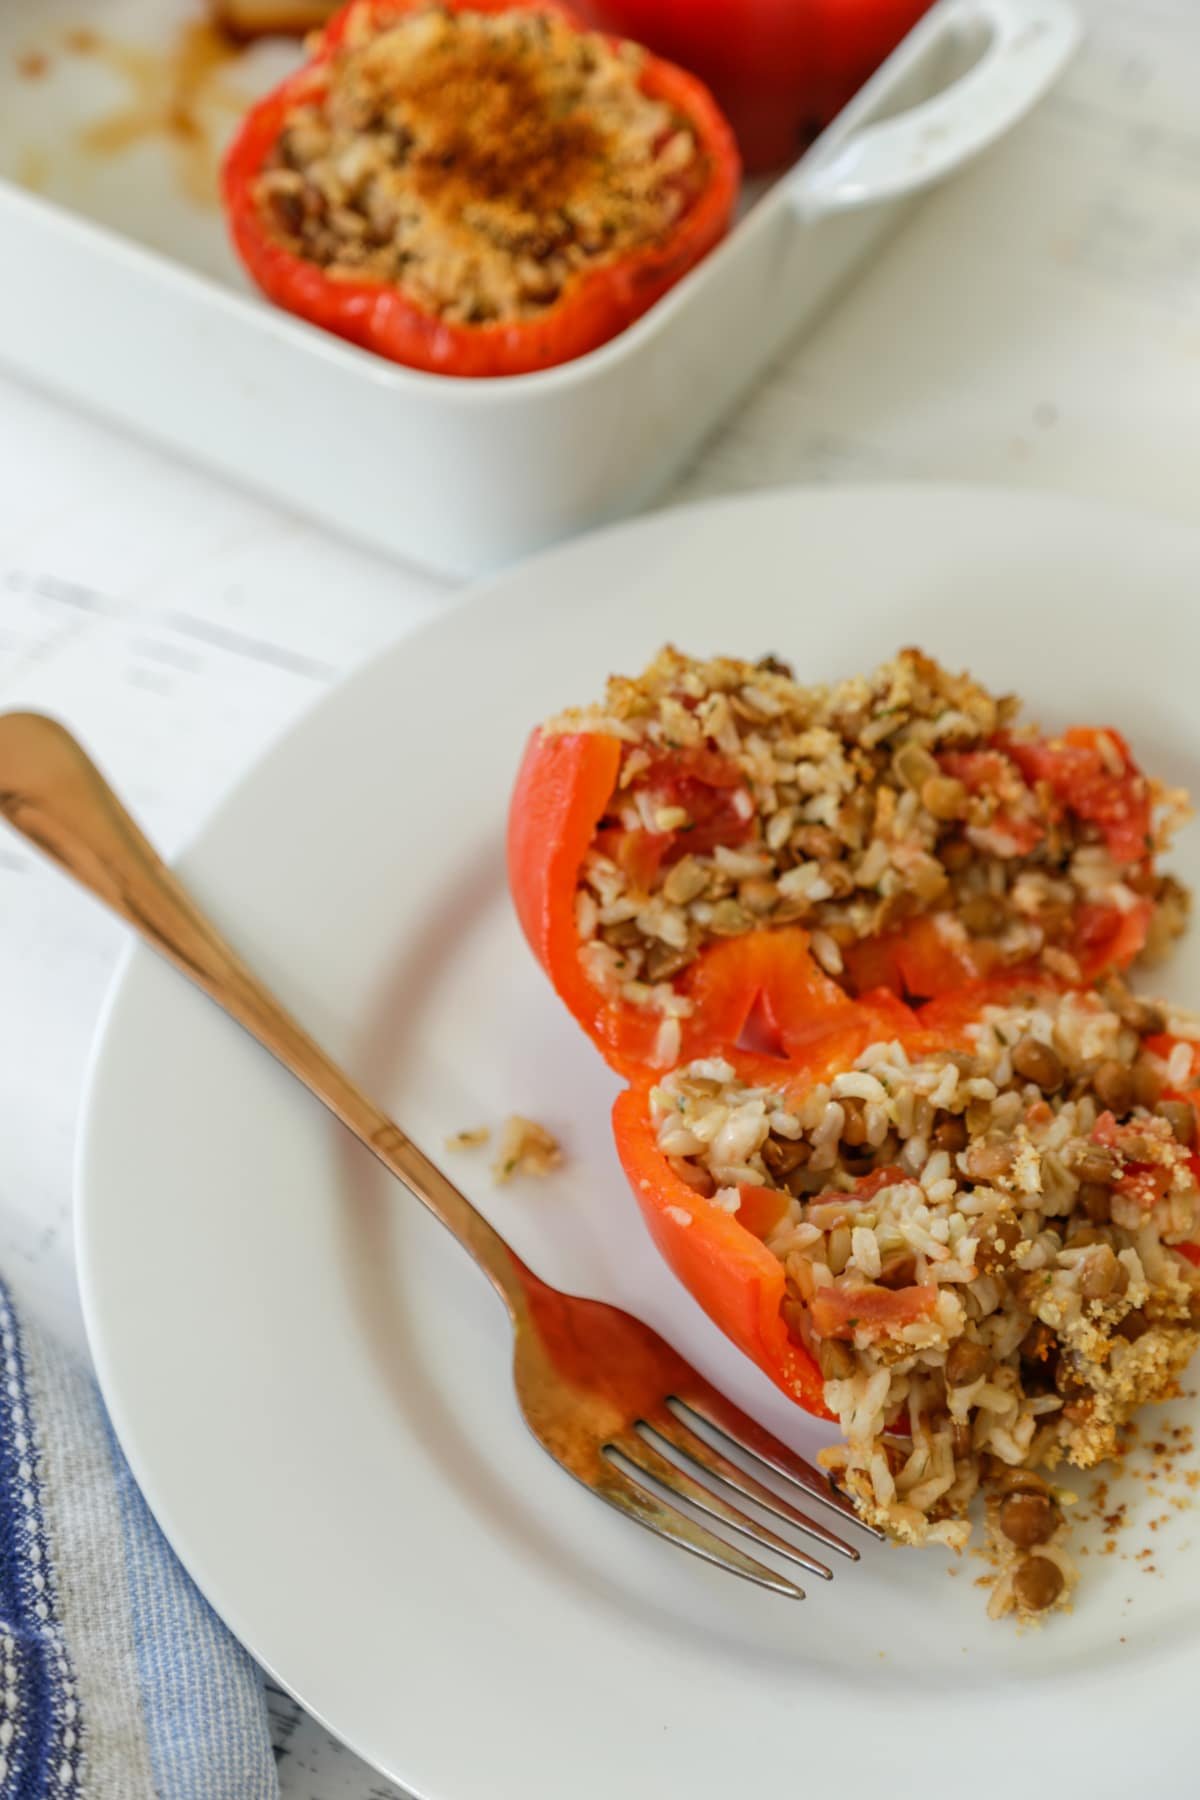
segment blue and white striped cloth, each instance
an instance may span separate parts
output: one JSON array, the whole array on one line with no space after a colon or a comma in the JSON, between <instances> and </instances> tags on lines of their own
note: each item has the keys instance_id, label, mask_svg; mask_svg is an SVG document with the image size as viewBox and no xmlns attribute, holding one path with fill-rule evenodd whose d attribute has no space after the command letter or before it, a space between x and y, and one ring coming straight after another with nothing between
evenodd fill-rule
<instances>
[{"instance_id":1,"label":"blue and white striped cloth","mask_svg":"<svg viewBox=\"0 0 1200 1800\"><path fill-rule=\"evenodd\" d=\"M0 1280L0 1800L277 1800L278 1787L259 1672L191 1583L157 1527L119 1451L91 1373L45 1334Z\"/></svg>"}]
</instances>

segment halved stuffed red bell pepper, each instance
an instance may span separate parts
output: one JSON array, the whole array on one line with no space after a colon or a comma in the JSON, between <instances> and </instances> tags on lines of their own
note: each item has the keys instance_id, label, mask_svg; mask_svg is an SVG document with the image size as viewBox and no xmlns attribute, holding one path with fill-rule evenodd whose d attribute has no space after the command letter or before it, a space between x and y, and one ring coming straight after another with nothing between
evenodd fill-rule
<instances>
[{"instance_id":1,"label":"halved stuffed red bell pepper","mask_svg":"<svg viewBox=\"0 0 1200 1800\"><path fill-rule=\"evenodd\" d=\"M730 659L694 660L668 649L637 680L613 679L605 704L565 715L532 734L512 797L509 825L509 882L525 933L560 995L614 1067L628 1073L734 1043L760 1001L785 1052L800 1042L812 1011L882 987L916 1002L1004 972L1035 970L1076 985L1129 965L1153 936L1163 942L1183 924L1183 890L1156 871L1154 857L1180 802L1143 776L1119 733L1085 728L1052 739L1015 728L1013 706L913 650L864 679L805 690L772 657L755 666Z\"/></svg>"},{"instance_id":2,"label":"halved stuffed red bell pepper","mask_svg":"<svg viewBox=\"0 0 1200 1800\"><path fill-rule=\"evenodd\" d=\"M823 1399L823 1380L808 1341L785 1324L786 1281L784 1266L764 1243L778 1227L789 1196L763 1182L742 1182L736 1211L713 1203L659 1146L652 1101L656 1077L645 1071L617 1098L613 1113L616 1148L652 1238L676 1275L731 1340L807 1410L830 1418ZM771 1084L784 1094L808 1089L850 1063L876 1036L913 1034L917 1028L915 1016L900 1003L882 998L879 1004L832 1005L809 1013L809 1042L786 1060L736 1049L694 1060L725 1066L742 1082Z\"/></svg>"},{"instance_id":3,"label":"halved stuffed red bell pepper","mask_svg":"<svg viewBox=\"0 0 1200 1800\"><path fill-rule=\"evenodd\" d=\"M1115 1452L1119 1428L1141 1402L1164 1397L1197 1344L1200 1295L1200 1166L1196 1154L1200 1020L1177 1021L1113 983L1102 994L1007 979L933 1001L918 1014L893 1001L854 1004L815 1018L808 1048L788 1062L735 1050L687 1062L656 1079L647 1073L619 1096L614 1109L615 1144L650 1233L675 1273L730 1339L808 1412L839 1419L846 1442L822 1456L868 1517L905 1541L963 1542L967 1506L990 1470L1093 1463ZM1046 1513L1044 1541L1051 1541L1061 1520Z\"/></svg>"},{"instance_id":4,"label":"halved stuffed red bell pepper","mask_svg":"<svg viewBox=\"0 0 1200 1800\"><path fill-rule=\"evenodd\" d=\"M738 1041L756 1009L761 1008L782 1049L799 1054L814 1022L846 1003L846 996L812 959L807 933L797 925L774 933L758 932L716 943L672 986L681 1010L671 1013L611 996L598 986L582 961L577 902L581 868L611 800L621 759L620 741L598 732L537 734L531 742L517 779L509 815L508 856L511 891L525 935L562 999L614 1069L630 1077L683 1055L700 1055ZM663 1057L664 1028L672 1025L669 1056Z\"/></svg>"},{"instance_id":5,"label":"halved stuffed red bell pepper","mask_svg":"<svg viewBox=\"0 0 1200 1800\"><path fill-rule=\"evenodd\" d=\"M588 32L555 0L352 0L315 39L310 62L247 113L224 164L223 194L233 241L252 278L281 307L398 363L453 376L499 376L535 371L580 356L616 335L648 309L719 241L730 223L741 173L732 133L705 87L687 72L629 45Z\"/></svg>"}]
</instances>

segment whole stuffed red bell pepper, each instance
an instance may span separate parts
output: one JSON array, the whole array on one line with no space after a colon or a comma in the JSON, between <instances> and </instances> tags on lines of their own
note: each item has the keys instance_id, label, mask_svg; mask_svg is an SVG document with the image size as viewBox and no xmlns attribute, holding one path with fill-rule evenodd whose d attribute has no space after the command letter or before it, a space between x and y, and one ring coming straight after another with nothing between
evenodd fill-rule
<instances>
[{"instance_id":1,"label":"whole stuffed red bell pepper","mask_svg":"<svg viewBox=\"0 0 1200 1800\"><path fill-rule=\"evenodd\" d=\"M707 90L688 73L634 47L587 31L554 0L352 0L317 37L308 64L250 109L223 165L223 195L234 244L251 277L281 307L391 360L424 370L459 376L500 376L539 370L584 354L616 335L654 304L720 240L731 221L741 171L732 134Z\"/></svg>"},{"instance_id":2,"label":"whole stuffed red bell pepper","mask_svg":"<svg viewBox=\"0 0 1200 1800\"><path fill-rule=\"evenodd\" d=\"M735 1050L686 1062L657 1079L645 1074L616 1101L615 1142L641 1212L664 1258L721 1329L804 1409L839 1421L846 1441L821 1456L867 1517L905 1542L964 1542L967 1509L980 1484L1007 1470L1000 1493L1018 1491L1013 1473L1067 1460L1085 1468L1116 1452L1119 1429L1139 1404L1166 1396L1196 1346L1200 1304L1200 1166L1196 1154L1200 1022L1133 998L1120 982L1087 992L1008 979L936 1000L916 1014L897 1003L856 1003L816 1021L807 1050L789 1062ZM1063 1521L1054 1504L1040 1509L1037 1531L1013 1515L1011 1553L1056 1541ZM1038 1569L1047 1606L1066 1596L1071 1565L1062 1562L1063 1587ZM1032 1476L1021 1492L1051 1493Z\"/></svg>"},{"instance_id":3,"label":"whole stuffed red bell pepper","mask_svg":"<svg viewBox=\"0 0 1200 1800\"><path fill-rule=\"evenodd\" d=\"M694 70L709 83L735 126L748 170L778 169L791 162L839 111L915 25L930 0L583 0L581 10L601 25L626 34Z\"/></svg>"},{"instance_id":4,"label":"whole stuffed red bell pepper","mask_svg":"<svg viewBox=\"0 0 1200 1800\"><path fill-rule=\"evenodd\" d=\"M1039 970L1070 985L1127 967L1151 939L1159 946L1183 925L1187 897L1154 863L1183 799L1145 778L1118 732L1087 728L1052 739L1016 725L1014 704L908 650L867 678L803 689L777 661L698 660L665 650L639 679L613 678L603 705L564 714L533 734L515 785L509 817L509 881L523 929L557 991L614 1067L627 1073L734 1043L759 1003L779 1048L800 1046L812 1010L882 987L917 1002L1002 972Z\"/></svg>"}]
</instances>

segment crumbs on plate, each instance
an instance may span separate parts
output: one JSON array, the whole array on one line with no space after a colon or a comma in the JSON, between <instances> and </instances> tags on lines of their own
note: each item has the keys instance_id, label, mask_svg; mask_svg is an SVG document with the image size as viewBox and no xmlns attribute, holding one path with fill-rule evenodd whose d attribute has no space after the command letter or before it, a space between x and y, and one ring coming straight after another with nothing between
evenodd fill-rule
<instances>
[{"instance_id":1,"label":"crumbs on plate","mask_svg":"<svg viewBox=\"0 0 1200 1800\"><path fill-rule=\"evenodd\" d=\"M513 1114L506 1120L500 1130L497 1153L492 1165L493 1176L498 1184L504 1184L515 1176L526 1175L542 1178L561 1166L563 1159L560 1143L546 1127L524 1116ZM491 1129L484 1126L462 1130L445 1140L449 1150L469 1150L483 1147L490 1141Z\"/></svg>"}]
</instances>

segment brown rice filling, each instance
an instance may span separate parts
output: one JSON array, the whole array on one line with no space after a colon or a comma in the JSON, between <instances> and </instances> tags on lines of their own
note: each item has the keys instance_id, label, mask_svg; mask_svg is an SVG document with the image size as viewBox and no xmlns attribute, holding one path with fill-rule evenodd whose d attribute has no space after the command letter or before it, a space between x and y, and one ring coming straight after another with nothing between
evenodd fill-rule
<instances>
[{"instance_id":1,"label":"brown rice filling","mask_svg":"<svg viewBox=\"0 0 1200 1800\"><path fill-rule=\"evenodd\" d=\"M640 89L643 52L574 27L551 13L451 11L433 3L381 29L363 19L332 58L326 90L291 114L257 192L276 235L296 253L337 277L400 283L422 306L450 321L477 324L530 317L555 302L574 278L661 239L706 180L706 160L687 119Z\"/></svg>"},{"instance_id":2,"label":"brown rice filling","mask_svg":"<svg viewBox=\"0 0 1200 1800\"><path fill-rule=\"evenodd\" d=\"M1002 1568L988 1610L1032 1615L1065 1604L1077 1574L1063 1546L1063 1496L1046 1477L1062 1462L1088 1469L1117 1452L1119 1431L1140 1404L1168 1397L1199 1339L1200 1273L1174 1246L1200 1240L1200 1194L1195 1177L1196 1115L1189 1098L1200 1062L1200 1020L1135 1000L1120 983L1101 993L1036 993L986 1008L966 1033L967 1049L911 1058L898 1043L878 1042L832 1081L805 1088L748 1086L722 1058L677 1068L652 1093L660 1146L689 1185L729 1212L741 1211L746 1187L779 1195L763 1240L787 1271L784 1325L819 1361L827 1407L841 1421L845 1442L821 1457L868 1518L901 1542L964 1545L969 1535L968 1507L982 1488ZM1163 1047L1162 1028L1180 1040Z\"/></svg>"},{"instance_id":3,"label":"brown rice filling","mask_svg":"<svg viewBox=\"0 0 1200 1800\"><path fill-rule=\"evenodd\" d=\"M854 948L924 914L933 915L946 950L985 946L1002 968L1036 961L1068 982L1081 979L1073 945L1082 907L1128 910L1149 898L1155 907L1146 954L1158 954L1183 927L1189 899L1177 882L1154 871L1153 858L1186 811L1186 797L1132 771L1115 736L1098 735L1108 771L1148 822L1134 855L1114 853L1102 827L1059 805L1044 780L1030 782L996 744L1037 743L1034 729L1017 727L1017 700L993 695L967 675L954 675L917 650L906 650L871 674L827 687L802 687L775 657L753 664L726 658L695 660L667 647L638 679L612 678L603 705L560 714L548 730L612 732L625 743L618 786L583 868L577 900L582 954L591 979L605 992L677 1016L687 1003L672 985L708 943L768 926L799 922L811 931L814 953L831 975L851 977Z\"/></svg>"}]
</instances>

